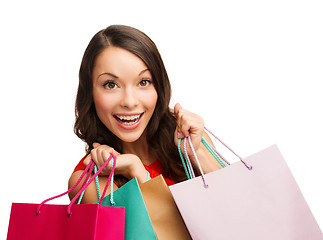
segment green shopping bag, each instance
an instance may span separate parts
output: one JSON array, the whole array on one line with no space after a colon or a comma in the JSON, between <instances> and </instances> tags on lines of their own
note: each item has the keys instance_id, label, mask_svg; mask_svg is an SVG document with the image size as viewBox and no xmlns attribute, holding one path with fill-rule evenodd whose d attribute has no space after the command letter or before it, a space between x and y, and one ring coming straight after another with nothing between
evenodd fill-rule
<instances>
[{"instance_id":1,"label":"green shopping bag","mask_svg":"<svg viewBox=\"0 0 323 240\"><path fill-rule=\"evenodd\" d=\"M137 179L133 178L121 187L113 192L112 190L109 195L104 198L102 202L102 206L106 206L125 207L125 240L158 240L153 229L152 224L147 211L139 186ZM98 182L96 180L97 187L99 190ZM113 181L112 179L111 184L112 188ZM112 194L113 198L110 198Z\"/></svg>"}]
</instances>

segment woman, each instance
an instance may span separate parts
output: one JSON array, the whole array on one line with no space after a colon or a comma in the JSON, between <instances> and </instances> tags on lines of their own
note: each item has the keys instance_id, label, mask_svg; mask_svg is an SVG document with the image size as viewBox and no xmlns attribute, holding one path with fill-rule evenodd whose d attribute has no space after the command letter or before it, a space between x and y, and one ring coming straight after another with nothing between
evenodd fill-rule
<instances>
[{"instance_id":1,"label":"woman","mask_svg":"<svg viewBox=\"0 0 323 240\"><path fill-rule=\"evenodd\" d=\"M134 177L141 183L162 173L168 185L187 179L184 170L178 151L177 146L179 139L190 134L195 150L205 173L216 170L221 167L201 144L202 136L209 139L205 133L203 119L197 115L183 109L180 104L176 104L173 113L169 108L171 93L170 83L161 57L155 45L150 38L140 31L131 27L119 25L114 25L98 32L91 40L83 56L79 74L79 86L76 101L76 120L74 130L78 137L85 141L87 154L76 167L69 181L69 186L73 186L92 158L99 168L111 154L116 156L115 182L116 188ZM84 195L81 203L92 203L97 201L97 196L95 183L91 183ZM100 173L99 181L102 189L105 185L111 168L111 163ZM70 193L70 197L74 197L79 187ZM188 153L192 158L192 152L188 146ZM197 169L193 160L193 168Z\"/></svg>"}]
</instances>

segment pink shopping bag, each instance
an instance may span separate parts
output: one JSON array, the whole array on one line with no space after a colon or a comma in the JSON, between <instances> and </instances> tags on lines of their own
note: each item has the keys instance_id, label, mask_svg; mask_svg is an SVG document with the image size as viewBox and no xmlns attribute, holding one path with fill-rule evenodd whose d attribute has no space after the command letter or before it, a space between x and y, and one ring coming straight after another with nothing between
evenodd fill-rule
<instances>
[{"instance_id":1,"label":"pink shopping bag","mask_svg":"<svg viewBox=\"0 0 323 240\"><path fill-rule=\"evenodd\" d=\"M323 235L287 165L277 147L274 145L242 160L232 164L224 168L186 181L170 186L170 190L180 211L193 240L211 240L323 240ZM195 155L198 165L198 159Z\"/></svg>"},{"instance_id":2,"label":"pink shopping bag","mask_svg":"<svg viewBox=\"0 0 323 240\"><path fill-rule=\"evenodd\" d=\"M72 200L69 205L55 205L45 204L45 202L64 195L73 190L80 182L87 171L89 178L94 166L93 162L88 166L76 184L70 189L64 193L46 200L40 204L14 203L12 205L7 238L7 240L76 240L108 240L106 239L120 240L124 240L125 209L122 207L111 207L101 206L101 202L98 204L82 204L78 205L74 204L76 200L84 190L94 179L96 175L100 173L104 166L108 163L111 157L108 160L89 181L84 181L83 186ZM116 165L114 160L113 170ZM102 196L104 196L107 186L106 187Z\"/></svg>"}]
</instances>

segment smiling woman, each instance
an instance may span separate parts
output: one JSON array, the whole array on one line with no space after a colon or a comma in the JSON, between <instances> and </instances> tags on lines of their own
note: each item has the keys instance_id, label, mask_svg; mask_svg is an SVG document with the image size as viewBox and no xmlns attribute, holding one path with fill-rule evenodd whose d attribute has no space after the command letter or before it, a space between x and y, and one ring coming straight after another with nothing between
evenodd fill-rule
<instances>
[{"instance_id":1,"label":"smiling woman","mask_svg":"<svg viewBox=\"0 0 323 240\"><path fill-rule=\"evenodd\" d=\"M219 164L201 144L202 136L209 138L204 132L203 118L184 109L177 103L172 112L169 107L171 92L169 79L161 57L157 48L151 39L141 31L131 27L119 25L114 25L98 32L91 40L84 54L80 69L79 80L79 85L76 102L76 113L75 132L87 145L86 149L87 153L74 170L69 182L70 187L74 184L92 159L100 168L111 154L117 156L115 172L116 178L116 188L132 178L137 177L139 183L145 182L149 176L154 177L162 174L169 185L187 179L177 147L180 138L190 135L196 152L200 160L204 171L209 172L222 168ZM82 203L92 203L97 200L95 184L92 183L82 199ZM112 166L108 165L100 174L101 186L104 186ZM78 187L69 196L73 197L77 193ZM187 154L192 155L190 149Z\"/></svg>"}]
</instances>

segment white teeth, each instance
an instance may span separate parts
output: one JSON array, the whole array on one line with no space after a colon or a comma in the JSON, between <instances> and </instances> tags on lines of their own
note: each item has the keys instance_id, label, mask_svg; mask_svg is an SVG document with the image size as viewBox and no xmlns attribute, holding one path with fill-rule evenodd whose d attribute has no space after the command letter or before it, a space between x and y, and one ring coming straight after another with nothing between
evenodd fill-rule
<instances>
[{"instance_id":1,"label":"white teeth","mask_svg":"<svg viewBox=\"0 0 323 240\"><path fill-rule=\"evenodd\" d=\"M137 114L139 115L124 116L126 115L115 115L115 116L118 120L120 122L125 125L130 126L128 125L132 125L138 122L141 116L141 114Z\"/></svg>"},{"instance_id":2,"label":"white teeth","mask_svg":"<svg viewBox=\"0 0 323 240\"><path fill-rule=\"evenodd\" d=\"M127 116L115 115L121 120L126 120L131 121L138 120L140 116L140 114L138 115Z\"/></svg>"},{"instance_id":3,"label":"white teeth","mask_svg":"<svg viewBox=\"0 0 323 240\"><path fill-rule=\"evenodd\" d=\"M123 122L124 125L129 125L127 126L132 125L137 122Z\"/></svg>"}]
</instances>

